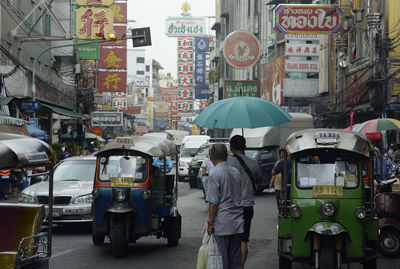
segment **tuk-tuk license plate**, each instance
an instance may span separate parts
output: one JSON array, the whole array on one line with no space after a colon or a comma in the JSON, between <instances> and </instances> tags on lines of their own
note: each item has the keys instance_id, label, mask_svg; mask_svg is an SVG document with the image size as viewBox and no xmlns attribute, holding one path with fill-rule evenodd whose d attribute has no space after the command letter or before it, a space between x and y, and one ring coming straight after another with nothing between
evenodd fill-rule
<instances>
[{"instance_id":1,"label":"tuk-tuk license plate","mask_svg":"<svg viewBox=\"0 0 400 269\"><path fill-rule=\"evenodd\" d=\"M312 195L313 193L313 198L342 198L343 196L343 186L313 186Z\"/></svg>"},{"instance_id":2,"label":"tuk-tuk license plate","mask_svg":"<svg viewBox=\"0 0 400 269\"><path fill-rule=\"evenodd\" d=\"M134 178L124 177L111 177L110 179L111 187L133 187L134 185Z\"/></svg>"}]
</instances>

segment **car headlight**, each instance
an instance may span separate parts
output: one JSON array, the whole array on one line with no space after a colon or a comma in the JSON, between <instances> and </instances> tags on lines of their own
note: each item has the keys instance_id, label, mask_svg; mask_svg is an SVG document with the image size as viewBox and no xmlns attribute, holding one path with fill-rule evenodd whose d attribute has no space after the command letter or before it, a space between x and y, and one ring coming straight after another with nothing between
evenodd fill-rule
<instances>
[{"instance_id":1,"label":"car headlight","mask_svg":"<svg viewBox=\"0 0 400 269\"><path fill-rule=\"evenodd\" d=\"M88 195L84 195L76 197L73 202L74 204L81 203L92 203L93 197L92 199L92 194L86 194Z\"/></svg>"},{"instance_id":2,"label":"car headlight","mask_svg":"<svg viewBox=\"0 0 400 269\"><path fill-rule=\"evenodd\" d=\"M291 215L292 217L296 218L300 217L301 213L301 211L300 207L296 205L292 205L290 209Z\"/></svg>"},{"instance_id":3,"label":"car headlight","mask_svg":"<svg viewBox=\"0 0 400 269\"><path fill-rule=\"evenodd\" d=\"M333 215L335 213L335 209L334 205L330 202L323 202L321 205L321 213L325 216L329 217Z\"/></svg>"},{"instance_id":4,"label":"car headlight","mask_svg":"<svg viewBox=\"0 0 400 269\"><path fill-rule=\"evenodd\" d=\"M126 194L124 190L123 189L119 189L115 191L115 199L119 202L121 202L125 200Z\"/></svg>"},{"instance_id":5,"label":"car headlight","mask_svg":"<svg viewBox=\"0 0 400 269\"><path fill-rule=\"evenodd\" d=\"M19 202L24 203L36 203L35 198L34 196L29 195L22 193L21 194L19 197Z\"/></svg>"},{"instance_id":6,"label":"car headlight","mask_svg":"<svg viewBox=\"0 0 400 269\"><path fill-rule=\"evenodd\" d=\"M364 219L366 216L366 210L363 206L359 206L358 208L357 206L355 213L356 217L360 219Z\"/></svg>"},{"instance_id":7,"label":"car headlight","mask_svg":"<svg viewBox=\"0 0 400 269\"><path fill-rule=\"evenodd\" d=\"M145 200L146 200L150 199L151 196L151 192L148 190L144 190L141 194L141 198Z\"/></svg>"}]
</instances>

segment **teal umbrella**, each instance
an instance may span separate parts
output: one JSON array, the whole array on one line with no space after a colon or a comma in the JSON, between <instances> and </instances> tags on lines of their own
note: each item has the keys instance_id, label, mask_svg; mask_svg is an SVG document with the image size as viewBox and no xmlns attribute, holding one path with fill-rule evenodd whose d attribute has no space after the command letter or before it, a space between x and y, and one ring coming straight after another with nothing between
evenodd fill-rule
<instances>
[{"instance_id":1,"label":"teal umbrella","mask_svg":"<svg viewBox=\"0 0 400 269\"><path fill-rule=\"evenodd\" d=\"M242 97L234 97L215 102L203 110L192 123L201 127L224 129L243 128L255 128L269 126L276 126L291 121L291 116L278 105L270 101L260 98L240 96Z\"/></svg>"}]
</instances>

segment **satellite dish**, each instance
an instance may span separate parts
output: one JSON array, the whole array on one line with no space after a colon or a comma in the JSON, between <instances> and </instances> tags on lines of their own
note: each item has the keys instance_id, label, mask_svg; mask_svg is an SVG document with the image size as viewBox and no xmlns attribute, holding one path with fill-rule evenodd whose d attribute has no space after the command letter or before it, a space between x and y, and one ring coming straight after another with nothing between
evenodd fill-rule
<instances>
[{"instance_id":1,"label":"satellite dish","mask_svg":"<svg viewBox=\"0 0 400 269\"><path fill-rule=\"evenodd\" d=\"M340 67L343 68L343 69L348 67L349 63L347 55L343 54L339 55L339 57L338 62Z\"/></svg>"}]
</instances>

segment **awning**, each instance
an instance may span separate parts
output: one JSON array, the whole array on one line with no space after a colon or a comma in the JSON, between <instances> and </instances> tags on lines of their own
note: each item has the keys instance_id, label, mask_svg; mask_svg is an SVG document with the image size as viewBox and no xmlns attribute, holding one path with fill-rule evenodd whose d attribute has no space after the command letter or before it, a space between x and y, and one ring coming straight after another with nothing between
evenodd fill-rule
<instances>
[{"instance_id":1,"label":"awning","mask_svg":"<svg viewBox=\"0 0 400 269\"><path fill-rule=\"evenodd\" d=\"M55 106L42 103L41 102L42 106L43 106L47 108L52 110L54 112L58 114L64 115L67 116L74 118L84 119L88 119L90 118L89 115L87 115L71 111L71 110L66 109Z\"/></svg>"},{"instance_id":2,"label":"awning","mask_svg":"<svg viewBox=\"0 0 400 269\"><path fill-rule=\"evenodd\" d=\"M18 134L29 136L31 136L30 135L25 125L19 126L16 125L0 124L0 132L2 132Z\"/></svg>"},{"instance_id":3,"label":"awning","mask_svg":"<svg viewBox=\"0 0 400 269\"><path fill-rule=\"evenodd\" d=\"M30 123L28 121L12 117L3 115L0 115L0 124L3 124L15 126L23 126Z\"/></svg>"}]
</instances>

